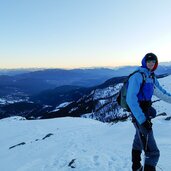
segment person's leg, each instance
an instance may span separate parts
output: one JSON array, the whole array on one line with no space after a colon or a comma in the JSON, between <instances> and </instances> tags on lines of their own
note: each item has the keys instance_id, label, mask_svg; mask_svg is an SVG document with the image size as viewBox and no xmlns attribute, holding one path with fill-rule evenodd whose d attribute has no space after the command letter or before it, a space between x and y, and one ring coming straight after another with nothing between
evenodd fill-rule
<instances>
[{"instance_id":1,"label":"person's leg","mask_svg":"<svg viewBox=\"0 0 171 171\"><path fill-rule=\"evenodd\" d=\"M156 171L156 168L153 166L149 165L145 165L144 167L144 171Z\"/></svg>"},{"instance_id":2,"label":"person's leg","mask_svg":"<svg viewBox=\"0 0 171 171\"><path fill-rule=\"evenodd\" d=\"M140 133L141 139L143 146L143 147L145 154L145 166L144 171L149 171L149 169L151 169L150 171L155 171L155 168L157 164L159 159L160 153L155 141L153 133L153 130L149 131L148 131L143 127L140 124L139 128L140 126Z\"/></svg>"},{"instance_id":3,"label":"person's leg","mask_svg":"<svg viewBox=\"0 0 171 171\"><path fill-rule=\"evenodd\" d=\"M141 161L141 151L133 149L132 150L132 171L136 171L141 168L142 168Z\"/></svg>"},{"instance_id":4,"label":"person's leg","mask_svg":"<svg viewBox=\"0 0 171 171\"><path fill-rule=\"evenodd\" d=\"M139 137L139 131L137 126L134 122L134 124L136 131L136 135L135 133L132 149L132 170L135 171L136 171L141 168L142 164L141 166L141 156L142 148L141 141Z\"/></svg>"}]
</instances>

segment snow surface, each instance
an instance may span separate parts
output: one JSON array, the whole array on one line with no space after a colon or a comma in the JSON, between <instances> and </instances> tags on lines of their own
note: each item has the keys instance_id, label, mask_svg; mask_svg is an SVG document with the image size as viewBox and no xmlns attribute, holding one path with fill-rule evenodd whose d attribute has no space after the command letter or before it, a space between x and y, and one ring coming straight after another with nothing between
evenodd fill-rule
<instances>
[{"instance_id":1,"label":"snow surface","mask_svg":"<svg viewBox=\"0 0 171 171\"><path fill-rule=\"evenodd\" d=\"M6 104L6 100L2 98L0 98L0 104Z\"/></svg>"},{"instance_id":2,"label":"snow surface","mask_svg":"<svg viewBox=\"0 0 171 171\"><path fill-rule=\"evenodd\" d=\"M131 148L134 131L131 121L124 122L120 122L116 124L110 124L104 123L90 119L78 118L69 118L71 117L42 120L25 120L14 118L1 119L0 123L1 136L0 137L0 170L3 171L73 171L131 171ZM171 138L170 134L171 126L171 121L165 121L163 117L154 118L154 131L159 148L161 151L161 157L158 166L162 168L165 171L169 171L171 168ZM24 145L14 147L13 146L21 143Z\"/></svg>"},{"instance_id":3,"label":"snow surface","mask_svg":"<svg viewBox=\"0 0 171 171\"><path fill-rule=\"evenodd\" d=\"M0 104L13 104L14 103L26 101L27 100L18 99L20 100L8 100L4 98L0 98Z\"/></svg>"},{"instance_id":4,"label":"snow surface","mask_svg":"<svg viewBox=\"0 0 171 171\"><path fill-rule=\"evenodd\" d=\"M50 112L56 112L60 110L60 109L65 107L72 103L73 102L65 102L63 103L62 103L59 105L53 110Z\"/></svg>"},{"instance_id":5,"label":"snow surface","mask_svg":"<svg viewBox=\"0 0 171 171\"><path fill-rule=\"evenodd\" d=\"M113 96L118 93L121 88L121 87L123 84L124 83L120 83L115 86L110 86L106 88L102 89L96 89L94 93L94 100L102 99L105 98L103 99Z\"/></svg>"},{"instance_id":6,"label":"snow surface","mask_svg":"<svg viewBox=\"0 0 171 171\"><path fill-rule=\"evenodd\" d=\"M167 103L163 101L158 101L157 103L156 101L153 105L153 106L157 111L158 114L165 112L166 114L171 116L171 104ZM160 79L158 79L158 80L161 86L171 94L171 75ZM152 101L156 100L158 99L154 96L152 100L154 100Z\"/></svg>"}]
</instances>

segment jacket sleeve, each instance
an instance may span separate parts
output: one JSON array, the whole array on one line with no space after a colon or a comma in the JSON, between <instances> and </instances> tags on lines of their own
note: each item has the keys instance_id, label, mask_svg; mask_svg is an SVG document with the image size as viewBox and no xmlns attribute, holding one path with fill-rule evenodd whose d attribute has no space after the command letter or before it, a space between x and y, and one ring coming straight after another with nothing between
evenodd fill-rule
<instances>
[{"instance_id":1,"label":"jacket sleeve","mask_svg":"<svg viewBox=\"0 0 171 171\"><path fill-rule=\"evenodd\" d=\"M169 93L161 87L157 79L155 79L154 91L154 95L162 100L166 102L171 103L171 94Z\"/></svg>"},{"instance_id":2,"label":"jacket sleeve","mask_svg":"<svg viewBox=\"0 0 171 171\"><path fill-rule=\"evenodd\" d=\"M140 108L137 95L138 95L141 85L143 81L143 78L141 74L140 73L136 73L129 78L127 93L126 98L126 100L128 105L132 113L140 125L141 124L144 122L145 122L146 118L144 113L143 113L141 108Z\"/></svg>"}]
</instances>

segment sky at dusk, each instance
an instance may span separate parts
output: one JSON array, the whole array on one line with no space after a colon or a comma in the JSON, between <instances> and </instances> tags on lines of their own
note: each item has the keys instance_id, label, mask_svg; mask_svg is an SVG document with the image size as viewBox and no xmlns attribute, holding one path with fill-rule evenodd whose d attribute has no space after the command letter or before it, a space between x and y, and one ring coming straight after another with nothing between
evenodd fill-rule
<instances>
[{"instance_id":1,"label":"sky at dusk","mask_svg":"<svg viewBox=\"0 0 171 171\"><path fill-rule=\"evenodd\" d=\"M144 55L149 52L155 53L161 62L165 62L170 61L171 52L170 48L171 42L171 0L112 0L0 0L0 68L27 68L34 67L57 68L101 67L111 67L127 65L139 65Z\"/></svg>"}]
</instances>

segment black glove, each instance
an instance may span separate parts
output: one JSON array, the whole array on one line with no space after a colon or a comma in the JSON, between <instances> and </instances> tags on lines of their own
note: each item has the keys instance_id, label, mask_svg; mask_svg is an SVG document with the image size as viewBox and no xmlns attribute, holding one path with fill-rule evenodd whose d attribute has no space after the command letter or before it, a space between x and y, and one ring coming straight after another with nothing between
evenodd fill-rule
<instances>
[{"instance_id":1,"label":"black glove","mask_svg":"<svg viewBox=\"0 0 171 171\"><path fill-rule=\"evenodd\" d=\"M145 129L149 131L152 130L152 124L150 120L146 120L143 124L142 122L142 126L145 128L147 128Z\"/></svg>"}]
</instances>

